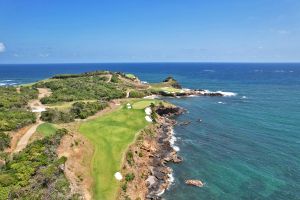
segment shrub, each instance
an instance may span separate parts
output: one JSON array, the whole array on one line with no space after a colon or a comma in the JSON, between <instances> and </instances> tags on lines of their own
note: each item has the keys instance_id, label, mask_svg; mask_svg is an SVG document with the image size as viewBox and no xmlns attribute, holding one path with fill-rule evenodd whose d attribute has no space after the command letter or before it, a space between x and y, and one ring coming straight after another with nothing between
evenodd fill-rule
<instances>
[{"instance_id":1,"label":"shrub","mask_svg":"<svg viewBox=\"0 0 300 200\"><path fill-rule=\"evenodd\" d=\"M53 123L66 123L74 121L74 115L72 113L60 111L56 109L48 109L48 110L41 113L41 118L44 122L45 121Z\"/></svg>"},{"instance_id":2,"label":"shrub","mask_svg":"<svg viewBox=\"0 0 300 200\"><path fill-rule=\"evenodd\" d=\"M125 175L125 180L128 182L132 181L133 179L134 181L135 175L133 173L129 173Z\"/></svg>"},{"instance_id":3,"label":"shrub","mask_svg":"<svg viewBox=\"0 0 300 200\"><path fill-rule=\"evenodd\" d=\"M127 154L126 158L129 165L132 165L133 163L133 154L130 150Z\"/></svg>"},{"instance_id":4,"label":"shrub","mask_svg":"<svg viewBox=\"0 0 300 200\"><path fill-rule=\"evenodd\" d=\"M2 132L0 132L0 151L2 151L8 147L9 147L10 143L10 137L6 134Z\"/></svg>"},{"instance_id":5,"label":"shrub","mask_svg":"<svg viewBox=\"0 0 300 200\"><path fill-rule=\"evenodd\" d=\"M130 91L129 96L129 97L134 98L141 98L146 96L149 94L145 91L134 90Z\"/></svg>"},{"instance_id":6,"label":"shrub","mask_svg":"<svg viewBox=\"0 0 300 200\"><path fill-rule=\"evenodd\" d=\"M76 118L84 119L88 117L89 116L93 115L99 111L100 110L102 110L107 107L108 104L105 102L87 102L89 103L81 102L77 102L73 104L71 109L70 111L74 116Z\"/></svg>"}]
</instances>

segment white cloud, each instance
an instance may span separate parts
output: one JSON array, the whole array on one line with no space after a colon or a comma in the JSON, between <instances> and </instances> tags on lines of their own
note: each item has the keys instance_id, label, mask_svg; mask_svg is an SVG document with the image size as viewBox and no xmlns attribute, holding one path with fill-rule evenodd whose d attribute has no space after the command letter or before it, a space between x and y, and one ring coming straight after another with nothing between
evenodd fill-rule
<instances>
[{"instance_id":1,"label":"white cloud","mask_svg":"<svg viewBox=\"0 0 300 200\"><path fill-rule=\"evenodd\" d=\"M39 57L43 57L44 58L49 56L51 54L47 53L41 53L40 52Z\"/></svg>"},{"instance_id":2,"label":"white cloud","mask_svg":"<svg viewBox=\"0 0 300 200\"><path fill-rule=\"evenodd\" d=\"M290 33L290 31L286 30L277 30L277 33L281 35L291 34Z\"/></svg>"},{"instance_id":3,"label":"white cloud","mask_svg":"<svg viewBox=\"0 0 300 200\"><path fill-rule=\"evenodd\" d=\"M0 53L5 51L6 47L5 47L4 43L0 42Z\"/></svg>"}]
</instances>

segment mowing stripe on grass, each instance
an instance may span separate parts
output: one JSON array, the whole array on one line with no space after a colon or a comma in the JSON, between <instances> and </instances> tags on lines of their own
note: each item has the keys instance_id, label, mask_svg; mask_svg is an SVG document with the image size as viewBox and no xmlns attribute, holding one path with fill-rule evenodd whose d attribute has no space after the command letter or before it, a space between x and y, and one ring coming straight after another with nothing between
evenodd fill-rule
<instances>
[{"instance_id":1,"label":"mowing stripe on grass","mask_svg":"<svg viewBox=\"0 0 300 200\"><path fill-rule=\"evenodd\" d=\"M108 200L115 199L119 188L119 182L114 178L114 174L118 171L121 171L122 158L129 144L133 142L136 134L148 124L145 119L145 113L143 109L128 109L124 107L116 111L100 117L96 119L85 122L80 126L79 131L89 139L95 147L95 151L93 156L91 169L94 181L94 199Z\"/></svg>"}]
</instances>

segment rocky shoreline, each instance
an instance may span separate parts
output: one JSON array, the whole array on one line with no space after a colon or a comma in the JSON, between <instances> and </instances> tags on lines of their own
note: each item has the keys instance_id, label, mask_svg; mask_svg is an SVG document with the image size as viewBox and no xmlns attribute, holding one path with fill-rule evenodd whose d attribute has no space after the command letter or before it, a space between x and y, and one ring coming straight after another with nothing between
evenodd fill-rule
<instances>
[{"instance_id":1,"label":"rocky shoreline","mask_svg":"<svg viewBox=\"0 0 300 200\"><path fill-rule=\"evenodd\" d=\"M179 92L175 92L161 91L160 90L159 95L166 97L181 97L198 96L224 96L224 94L223 93L218 91L219 92L214 92L206 90L198 89L183 89Z\"/></svg>"},{"instance_id":2,"label":"rocky shoreline","mask_svg":"<svg viewBox=\"0 0 300 200\"><path fill-rule=\"evenodd\" d=\"M142 131L135 144L131 145L127 153L127 157L122 170L122 174L132 174L135 178L131 181L124 180L120 192L119 199L126 199L127 196L131 199L143 199L156 200L161 199L161 196L170 185L172 181L172 169L166 165L170 162L177 163L182 161L181 157L177 155L177 151L172 147L171 140L173 136L173 127L177 122L169 117L181 114L186 111L178 107L168 107L160 106L155 108L157 115L156 123L150 128ZM133 155L130 156L132 161L128 162L128 154Z\"/></svg>"},{"instance_id":3,"label":"rocky shoreline","mask_svg":"<svg viewBox=\"0 0 300 200\"><path fill-rule=\"evenodd\" d=\"M169 162L178 163L182 161L181 157L177 155L177 151L173 148L170 142L173 135L173 126L176 122L173 120L167 118L163 118L161 122L160 132L157 139L158 147L159 147L156 151L152 158L152 160L150 164L151 168L151 172L146 181L148 185L148 193L146 197L148 199L160 199L160 195L164 193L165 190L169 187L172 182L171 177L172 173L172 169L166 165Z\"/></svg>"}]
</instances>

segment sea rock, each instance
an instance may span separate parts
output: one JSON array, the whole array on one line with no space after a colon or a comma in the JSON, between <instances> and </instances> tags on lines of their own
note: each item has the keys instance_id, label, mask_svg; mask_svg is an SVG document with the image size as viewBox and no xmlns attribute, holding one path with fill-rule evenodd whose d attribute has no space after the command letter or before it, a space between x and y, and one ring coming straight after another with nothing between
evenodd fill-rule
<instances>
[{"instance_id":1,"label":"sea rock","mask_svg":"<svg viewBox=\"0 0 300 200\"><path fill-rule=\"evenodd\" d=\"M196 121L200 123L202 122L202 119L197 119Z\"/></svg>"},{"instance_id":2,"label":"sea rock","mask_svg":"<svg viewBox=\"0 0 300 200\"><path fill-rule=\"evenodd\" d=\"M160 106L156 108L156 113L161 116L170 116L182 114L184 111L185 110L179 107L168 107Z\"/></svg>"},{"instance_id":3,"label":"sea rock","mask_svg":"<svg viewBox=\"0 0 300 200\"><path fill-rule=\"evenodd\" d=\"M186 121L178 123L179 126L185 126L190 124L192 122L190 121Z\"/></svg>"},{"instance_id":4,"label":"sea rock","mask_svg":"<svg viewBox=\"0 0 300 200\"><path fill-rule=\"evenodd\" d=\"M198 180L194 180L190 179L192 180L187 180L184 182L188 185L199 187L203 187L204 185L204 183L202 181Z\"/></svg>"}]
</instances>

